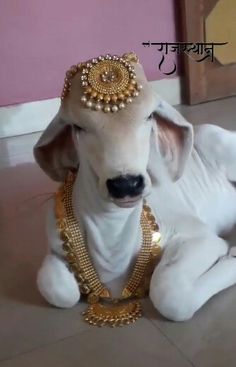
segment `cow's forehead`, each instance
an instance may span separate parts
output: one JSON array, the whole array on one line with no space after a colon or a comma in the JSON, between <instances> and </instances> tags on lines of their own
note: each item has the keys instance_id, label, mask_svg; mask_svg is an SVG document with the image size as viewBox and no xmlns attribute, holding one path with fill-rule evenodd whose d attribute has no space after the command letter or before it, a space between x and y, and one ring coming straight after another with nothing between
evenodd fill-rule
<instances>
[{"instance_id":1,"label":"cow's forehead","mask_svg":"<svg viewBox=\"0 0 236 367\"><path fill-rule=\"evenodd\" d=\"M153 102L153 92L147 80L142 66L131 53L131 60L124 64L123 58L103 60L93 59L86 63L81 63L71 68L67 73L62 101L62 105L67 113L69 113L72 120L81 122L86 121L94 122L102 120L103 122L110 121L124 120L138 118L143 118L151 111Z\"/></svg>"}]
</instances>

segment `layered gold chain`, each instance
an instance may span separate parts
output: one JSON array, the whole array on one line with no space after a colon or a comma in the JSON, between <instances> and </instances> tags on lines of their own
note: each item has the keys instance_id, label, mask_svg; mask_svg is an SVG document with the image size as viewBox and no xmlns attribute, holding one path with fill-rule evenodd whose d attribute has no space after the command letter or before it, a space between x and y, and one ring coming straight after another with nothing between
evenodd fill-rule
<instances>
[{"instance_id":1,"label":"layered gold chain","mask_svg":"<svg viewBox=\"0 0 236 367\"><path fill-rule=\"evenodd\" d=\"M66 181L56 194L56 204L55 209L57 221L57 225L63 244L63 248L70 268L73 272L78 282L82 294L88 295L88 301L91 305L85 314L88 322L95 325L106 324L113 326L117 324L127 324L134 321L141 316L141 307L138 302L130 304L121 305L117 306L117 302L125 300L132 297L143 296L147 290L149 284L150 276L154 265L161 252L161 248L159 244L160 236L157 225L149 207L145 203L142 211L140 221L142 232L142 246L132 273L119 299L113 299L109 290L101 282L93 265L82 233L80 229L79 224L73 213L72 198L72 194L75 175L70 174ZM113 302L113 307L107 308L99 303L100 300Z\"/></svg>"}]
</instances>

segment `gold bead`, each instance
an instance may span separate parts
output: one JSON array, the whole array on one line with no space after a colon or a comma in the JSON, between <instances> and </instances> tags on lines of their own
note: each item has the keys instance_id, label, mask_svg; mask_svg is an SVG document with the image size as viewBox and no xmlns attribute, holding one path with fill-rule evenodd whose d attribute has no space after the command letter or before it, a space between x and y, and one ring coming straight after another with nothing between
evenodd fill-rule
<instances>
[{"instance_id":1,"label":"gold bead","mask_svg":"<svg viewBox=\"0 0 236 367\"><path fill-rule=\"evenodd\" d=\"M76 65L72 65L70 69L70 72L73 74L75 74L77 71L78 70Z\"/></svg>"},{"instance_id":2,"label":"gold bead","mask_svg":"<svg viewBox=\"0 0 236 367\"><path fill-rule=\"evenodd\" d=\"M101 93L100 92L97 96L98 100L103 100L104 99L104 95Z\"/></svg>"},{"instance_id":3,"label":"gold bead","mask_svg":"<svg viewBox=\"0 0 236 367\"><path fill-rule=\"evenodd\" d=\"M83 67L84 66L83 63L79 63L78 62L77 67L80 71Z\"/></svg>"},{"instance_id":4,"label":"gold bead","mask_svg":"<svg viewBox=\"0 0 236 367\"><path fill-rule=\"evenodd\" d=\"M104 101L107 103L109 103L111 99L111 98L108 94L104 96Z\"/></svg>"},{"instance_id":5,"label":"gold bead","mask_svg":"<svg viewBox=\"0 0 236 367\"><path fill-rule=\"evenodd\" d=\"M69 69L66 73L66 77L69 78L73 75L72 74L70 70Z\"/></svg>"},{"instance_id":6,"label":"gold bead","mask_svg":"<svg viewBox=\"0 0 236 367\"><path fill-rule=\"evenodd\" d=\"M119 93L118 96L118 97L120 100L124 100L125 97L123 93Z\"/></svg>"},{"instance_id":7,"label":"gold bead","mask_svg":"<svg viewBox=\"0 0 236 367\"><path fill-rule=\"evenodd\" d=\"M77 67L81 70L86 67L86 63L82 63L84 62L77 64Z\"/></svg>"},{"instance_id":8,"label":"gold bead","mask_svg":"<svg viewBox=\"0 0 236 367\"><path fill-rule=\"evenodd\" d=\"M92 91L91 94L92 99L93 98L97 97L97 92L96 91Z\"/></svg>"},{"instance_id":9,"label":"gold bead","mask_svg":"<svg viewBox=\"0 0 236 367\"><path fill-rule=\"evenodd\" d=\"M92 92L92 88L91 87L87 87L85 91L85 93L89 93L88 94Z\"/></svg>"},{"instance_id":10,"label":"gold bead","mask_svg":"<svg viewBox=\"0 0 236 367\"><path fill-rule=\"evenodd\" d=\"M111 102L116 102L118 98L116 94L112 95L111 100L113 101Z\"/></svg>"},{"instance_id":11,"label":"gold bead","mask_svg":"<svg viewBox=\"0 0 236 367\"><path fill-rule=\"evenodd\" d=\"M129 97L131 93L130 92L129 90L125 90L124 93L125 96L128 97Z\"/></svg>"},{"instance_id":12,"label":"gold bead","mask_svg":"<svg viewBox=\"0 0 236 367\"><path fill-rule=\"evenodd\" d=\"M131 83L128 87L129 90L132 91L135 89L134 85L132 84Z\"/></svg>"}]
</instances>

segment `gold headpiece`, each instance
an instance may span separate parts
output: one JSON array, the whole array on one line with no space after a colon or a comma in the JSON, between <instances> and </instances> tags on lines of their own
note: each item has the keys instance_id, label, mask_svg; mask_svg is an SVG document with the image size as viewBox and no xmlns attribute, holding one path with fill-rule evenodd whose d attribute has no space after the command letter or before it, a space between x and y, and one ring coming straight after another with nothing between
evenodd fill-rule
<instances>
[{"instance_id":1,"label":"gold headpiece","mask_svg":"<svg viewBox=\"0 0 236 367\"><path fill-rule=\"evenodd\" d=\"M136 75L133 67L130 62L138 62L137 56L133 53L128 53L120 57L116 55L112 56L108 54L105 56L101 56L80 64L72 66L68 72L67 70L63 91L61 97L62 101L70 90L72 78L79 70L81 73L81 85L84 91L80 101L87 107L94 110L108 112L116 112L120 109L124 109L126 105L132 103L134 97L138 96L139 92L142 88L142 85L136 82Z\"/></svg>"}]
</instances>

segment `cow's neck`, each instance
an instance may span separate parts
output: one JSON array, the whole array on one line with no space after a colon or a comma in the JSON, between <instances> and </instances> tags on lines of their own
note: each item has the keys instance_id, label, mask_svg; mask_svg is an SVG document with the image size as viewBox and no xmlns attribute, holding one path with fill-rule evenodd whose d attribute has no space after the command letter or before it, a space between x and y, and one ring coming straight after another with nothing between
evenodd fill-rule
<instances>
[{"instance_id":1,"label":"cow's neck","mask_svg":"<svg viewBox=\"0 0 236 367\"><path fill-rule=\"evenodd\" d=\"M95 268L99 275L101 282L110 288L113 296L118 297L133 267L141 246L142 236L140 225L140 219L142 208L142 202L135 207L127 209L119 208L113 203L105 201L98 192L97 179L90 168L85 164L81 164L74 186L73 195L73 200L74 210L79 221L86 238L87 246Z\"/></svg>"}]
</instances>

